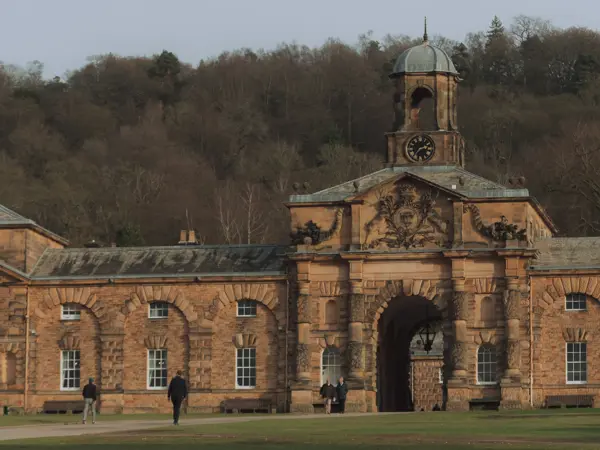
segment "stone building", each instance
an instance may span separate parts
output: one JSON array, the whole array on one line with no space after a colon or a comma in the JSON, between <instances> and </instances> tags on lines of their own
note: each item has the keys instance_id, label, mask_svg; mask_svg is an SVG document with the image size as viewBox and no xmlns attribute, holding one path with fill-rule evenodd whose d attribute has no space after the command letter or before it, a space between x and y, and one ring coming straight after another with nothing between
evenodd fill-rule
<instances>
[{"instance_id":1,"label":"stone building","mask_svg":"<svg viewBox=\"0 0 600 450\"><path fill-rule=\"evenodd\" d=\"M438 404L449 410L465 410L482 398L503 408L542 407L549 395L600 393L600 336L597 325L600 314L600 238L557 238L555 225L519 179L510 180L508 188L464 170L464 142L458 129L456 102L459 77L449 57L425 39L423 43L400 54L391 77L397 85L394 97L395 126L387 136L387 165L375 173L314 193L297 193L288 199L292 229L290 246L199 246L191 233L184 233L179 246L140 248L69 248L62 238L6 208L0 208L0 403L38 411L47 400L76 399L87 377L94 376L101 391L102 412L167 411L168 405L165 389L175 370L183 370L189 383L188 411L210 411L227 398L270 398L279 410L314 411L322 381L344 375L350 387L347 409L359 411L429 409Z\"/></svg>"}]
</instances>

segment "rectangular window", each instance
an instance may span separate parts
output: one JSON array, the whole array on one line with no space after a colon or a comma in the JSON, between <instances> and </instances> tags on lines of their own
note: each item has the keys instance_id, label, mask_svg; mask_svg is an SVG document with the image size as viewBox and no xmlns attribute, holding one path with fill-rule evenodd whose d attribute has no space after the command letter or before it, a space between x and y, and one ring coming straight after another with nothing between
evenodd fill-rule
<instances>
[{"instance_id":1,"label":"rectangular window","mask_svg":"<svg viewBox=\"0 0 600 450\"><path fill-rule=\"evenodd\" d=\"M568 294L566 297L566 311L586 311L586 294L574 293L576 294Z\"/></svg>"},{"instance_id":2,"label":"rectangular window","mask_svg":"<svg viewBox=\"0 0 600 450\"><path fill-rule=\"evenodd\" d=\"M149 319L162 319L168 317L168 304L164 302L154 302L149 304Z\"/></svg>"},{"instance_id":3,"label":"rectangular window","mask_svg":"<svg viewBox=\"0 0 600 450\"><path fill-rule=\"evenodd\" d=\"M150 349L148 352L148 384L147 382L148 389L163 389L167 388L167 349Z\"/></svg>"},{"instance_id":4,"label":"rectangular window","mask_svg":"<svg viewBox=\"0 0 600 450\"><path fill-rule=\"evenodd\" d=\"M61 320L80 320L80 315L81 313L80 306L76 304L64 304L61 308Z\"/></svg>"},{"instance_id":5,"label":"rectangular window","mask_svg":"<svg viewBox=\"0 0 600 450\"><path fill-rule=\"evenodd\" d=\"M241 389L250 389L256 387L256 348L244 348L242 349L237 349L236 368L236 388Z\"/></svg>"},{"instance_id":6,"label":"rectangular window","mask_svg":"<svg viewBox=\"0 0 600 450\"><path fill-rule=\"evenodd\" d=\"M80 386L80 350L66 350L61 352L61 390L79 390Z\"/></svg>"},{"instance_id":7,"label":"rectangular window","mask_svg":"<svg viewBox=\"0 0 600 450\"><path fill-rule=\"evenodd\" d=\"M587 383L587 343L567 343L566 358L566 372L567 384L582 384Z\"/></svg>"},{"instance_id":8,"label":"rectangular window","mask_svg":"<svg viewBox=\"0 0 600 450\"><path fill-rule=\"evenodd\" d=\"M247 300L237 301L237 317L256 317L257 306L255 301Z\"/></svg>"},{"instance_id":9,"label":"rectangular window","mask_svg":"<svg viewBox=\"0 0 600 450\"><path fill-rule=\"evenodd\" d=\"M441 366L439 369L439 383L442 384L444 383L444 374L443 369Z\"/></svg>"}]
</instances>

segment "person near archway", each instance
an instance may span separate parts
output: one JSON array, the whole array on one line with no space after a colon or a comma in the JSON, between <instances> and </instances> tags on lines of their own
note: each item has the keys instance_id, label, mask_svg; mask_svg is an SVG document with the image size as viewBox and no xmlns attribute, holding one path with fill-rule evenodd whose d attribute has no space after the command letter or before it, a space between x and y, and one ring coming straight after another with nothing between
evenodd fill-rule
<instances>
[{"instance_id":1,"label":"person near archway","mask_svg":"<svg viewBox=\"0 0 600 450\"><path fill-rule=\"evenodd\" d=\"M90 408L92 412L92 423L95 424L96 420L96 409L95 405L97 398L97 388L94 382L94 378L89 378L89 382L83 389L82 394L84 401L83 424L86 424L87 418Z\"/></svg>"},{"instance_id":2,"label":"person near archway","mask_svg":"<svg viewBox=\"0 0 600 450\"><path fill-rule=\"evenodd\" d=\"M344 414L345 410L345 405L348 389L347 385L344 381L344 377L340 377L339 382L336 388L340 414Z\"/></svg>"},{"instance_id":3,"label":"person near archway","mask_svg":"<svg viewBox=\"0 0 600 450\"><path fill-rule=\"evenodd\" d=\"M336 390L335 386L331 384L329 378L328 378L325 383L321 388L320 393L321 397L324 399L325 409L325 414L331 414L331 404L335 401L336 395Z\"/></svg>"},{"instance_id":4,"label":"person near archway","mask_svg":"<svg viewBox=\"0 0 600 450\"><path fill-rule=\"evenodd\" d=\"M187 395L187 388L185 380L182 377L182 372L178 370L175 377L171 381L168 390L168 399L172 402L173 406L173 425L179 425L180 408L183 401Z\"/></svg>"}]
</instances>

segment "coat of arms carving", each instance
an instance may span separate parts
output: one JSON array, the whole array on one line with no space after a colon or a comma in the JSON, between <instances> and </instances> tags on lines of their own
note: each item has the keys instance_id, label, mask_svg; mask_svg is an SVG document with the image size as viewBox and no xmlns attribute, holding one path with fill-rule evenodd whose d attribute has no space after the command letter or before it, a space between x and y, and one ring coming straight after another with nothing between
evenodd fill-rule
<instances>
[{"instance_id":1,"label":"coat of arms carving","mask_svg":"<svg viewBox=\"0 0 600 450\"><path fill-rule=\"evenodd\" d=\"M430 191L421 193L411 184L404 183L397 186L396 194L378 195L377 214L373 220L366 224L367 235L363 245L363 249L388 248L402 248L407 249L423 247L428 243L433 243L441 247L449 246L448 231L448 223L440 217L435 208L435 202ZM385 224L385 231L378 231L378 224Z\"/></svg>"}]
</instances>

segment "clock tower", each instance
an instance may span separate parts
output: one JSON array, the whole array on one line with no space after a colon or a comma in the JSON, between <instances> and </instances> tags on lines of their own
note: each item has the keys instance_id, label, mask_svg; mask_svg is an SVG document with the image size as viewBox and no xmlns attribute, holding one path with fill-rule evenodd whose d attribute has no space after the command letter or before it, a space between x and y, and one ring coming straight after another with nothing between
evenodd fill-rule
<instances>
[{"instance_id":1,"label":"clock tower","mask_svg":"<svg viewBox=\"0 0 600 450\"><path fill-rule=\"evenodd\" d=\"M464 141L457 128L457 92L459 75L449 56L443 50L429 43L426 25L422 43L403 52L397 59L390 77L395 81L394 106L395 114L394 131L387 133L387 161L389 166L408 165L453 165L464 166Z\"/></svg>"}]
</instances>

